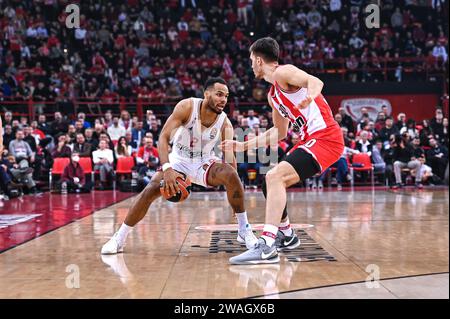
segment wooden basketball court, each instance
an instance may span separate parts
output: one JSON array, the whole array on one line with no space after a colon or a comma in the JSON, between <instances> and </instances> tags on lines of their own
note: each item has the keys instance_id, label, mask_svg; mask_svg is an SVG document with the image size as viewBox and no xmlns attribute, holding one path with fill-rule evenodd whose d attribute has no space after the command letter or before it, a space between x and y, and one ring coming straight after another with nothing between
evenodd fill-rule
<instances>
[{"instance_id":1,"label":"wooden basketball court","mask_svg":"<svg viewBox=\"0 0 450 319\"><path fill-rule=\"evenodd\" d=\"M303 298L310 296L321 297L375 298L384 296L382 292L393 292L386 285L395 278L421 278L420 284L396 285L398 293L389 297L428 297L420 292L426 288L443 298L448 298L449 226L449 200L448 188L419 190L404 190L393 192L388 190L301 192L293 191L288 194L290 218L303 242L299 248L282 256L280 265L230 266L227 259L245 249L235 242L235 223L223 192L193 193L187 201L179 204L170 203L161 199L154 204L145 218L131 233L123 254L101 257L100 249L122 222L133 198L129 198L6 251L0 254L0 298L240 298L257 297L280 298L286 297ZM264 220L265 201L261 193L247 191L246 199L250 222L259 230ZM414 277L429 274L440 276L430 281L425 277ZM423 285L428 282L436 289ZM345 292L335 294L344 287Z\"/></svg>"}]
</instances>

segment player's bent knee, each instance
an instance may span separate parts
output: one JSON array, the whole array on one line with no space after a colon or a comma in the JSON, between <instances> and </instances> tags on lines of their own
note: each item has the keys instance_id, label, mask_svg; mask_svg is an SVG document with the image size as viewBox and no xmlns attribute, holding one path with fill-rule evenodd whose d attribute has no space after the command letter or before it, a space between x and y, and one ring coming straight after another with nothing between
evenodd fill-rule
<instances>
[{"instance_id":1,"label":"player's bent knee","mask_svg":"<svg viewBox=\"0 0 450 319\"><path fill-rule=\"evenodd\" d=\"M282 177L279 171L275 168L268 171L265 177L266 184L269 185L272 183L278 181L276 180L280 181L281 176Z\"/></svg>"},{"instance_id":2,"label":"player's bent knee","mask_svg":"<svg viewBox=\"0 0 450 319\"><path fill-rule=\"evenodd\" d=\"M223 181L224 185L234 184L236 183L240 183L239 175L238 175L237 171L232 168L232 167L227 165L227 166L224 167L223 172L221 176L221 180Z\"/></svg>"}]
</instances>

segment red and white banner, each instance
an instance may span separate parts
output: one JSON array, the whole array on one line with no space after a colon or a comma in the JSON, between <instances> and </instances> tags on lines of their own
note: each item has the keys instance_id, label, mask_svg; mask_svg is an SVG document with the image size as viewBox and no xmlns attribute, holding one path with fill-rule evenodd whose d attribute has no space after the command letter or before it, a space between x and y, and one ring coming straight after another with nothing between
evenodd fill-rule
<instances>
[{"instance_id":1,"label":"red and white banner","mask_svg":"<svg viewBox=\"0 0 450 319\"><path fill-rule=\"evenodd\" d=\"M395 119L399 113L405 113L407 119L411 118L417 121L420 121L424 119L430 119L434 117L436 106L440 104L439 96L434 94L400 94L396 95L363 95L359 96L355 95L345 95L340 96L332 95L325 96L334 114L338 111L339 107L344 107L347 113L354 119L360 118L361 114L361 108L364 107L369 110L369 114L372 119L375 119L378 112L380 112L383 105L387 106L391 116Z\"/></svg>"},{"instance_id":2,"label":"red and white banner","mask_svg":"<svg viewBox=\"0 0 450 319\"><path fill-rule=\"evenodd\" d=\"M351 99L345 99L341 101L340 107L344 107L346 113L352 117L355 121L361 118L362 114L361 110L364 108L367 109L370 119L376 120L378 113L382 111L383 106L387 106L388 114L389 116L392 112L392 107L388 99L372 98L353 98Z\"/></svg>"}]
</instances>

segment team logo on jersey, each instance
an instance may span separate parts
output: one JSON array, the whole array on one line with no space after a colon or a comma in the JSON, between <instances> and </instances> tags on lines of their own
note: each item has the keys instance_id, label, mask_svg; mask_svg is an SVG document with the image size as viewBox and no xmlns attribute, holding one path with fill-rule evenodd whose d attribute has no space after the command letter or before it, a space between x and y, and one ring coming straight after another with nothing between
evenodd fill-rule
<instances>
[{"instance_id":1,"label":"team logo on jersey","mask_svg":"<svg viewBox=\"0 0 450 319\"><path fill-rule=\"evenodd\" d=\"M217 128L213 128L210 133L210 139L213 140L216 136L218 131Z\"/></svg>"},{"instance_id":2,"label":"team logo on jersey","mask_svg":"<svg viewBox=\"0 0 450 319\"><path fill-rule=\"evenodd\" d=\"M282 115L286 118L289 118L289 115L287 111L285 106L284 105L280 103L279 106L279 110Z\"/></svg>"}]
</instances>

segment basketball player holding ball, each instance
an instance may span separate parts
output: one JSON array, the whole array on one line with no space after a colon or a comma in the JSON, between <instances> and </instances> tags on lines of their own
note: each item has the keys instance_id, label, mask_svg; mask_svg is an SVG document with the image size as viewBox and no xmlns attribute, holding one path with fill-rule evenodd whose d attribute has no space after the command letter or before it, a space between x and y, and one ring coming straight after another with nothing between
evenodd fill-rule
<instances>
[{"instance_id":1,"label":"basketball player holding ball","mask_svg":"<svg viewBox=\"0 0 450 319\"><path fill-rule=\"evenodd\" d=\"M156 173L148 185L135 199L121 227L102 248L101 254L114 254L122 252L128 234L139 221L144 218L151 204L164 193L166 199L181 193L177 178L181 185L186 176L190 182L203 186L225 186L228 200L238 220L238 241L246 244L247 248L253 247L258 242L247 220L247 214L244 207L244 190L238 175L236 167L236 160L232 152L224 152L225 158L229 160L230 164L224 162L214 154L213 150L216 144L227 139L233 139L233 128L227 116L223 111L227 102L229 92L225 81L221 78L211 78L205 83L204 99L190 98L180 101L175 107L173 112L166 122L160 134L158 148L162 170ZM169 144L173 140L172 151L169 155ZM160 184L164 189L160 192Z\"/></svg>"},{"instance_id":2,"label":"basketball player holding ball","mask_svg":"<svg viewBox=\"0 0 450 319\"><path fill-rule=\"evenodd\" d=\"M281 140L286 137L289 125L299 134L300 140L291 150L284 159L267 173L263 187L263 192L267 199L264 229L257 245L240 255L230 258L230 264L250 264L273 263L279 262L278 251L288 250L299 246L300 242L295 233L291 228L286 207L286 188L322 172L338 160L343 152L344 148L343 136L340 127L333 117L330 107L322 95L323 82L317 78L292 65L279 65L278 61L280 52L279 45L274 39L268 37L257 40L250 48L250 57L254 74L257 79L263 79L273 85L268 94L268 101L272 109L274 127L255 138L243 143L231 140L222 141L221 148L226 151L243 151L257 147L262 147L274 139Z\"/></svg>"}]
</instances>

